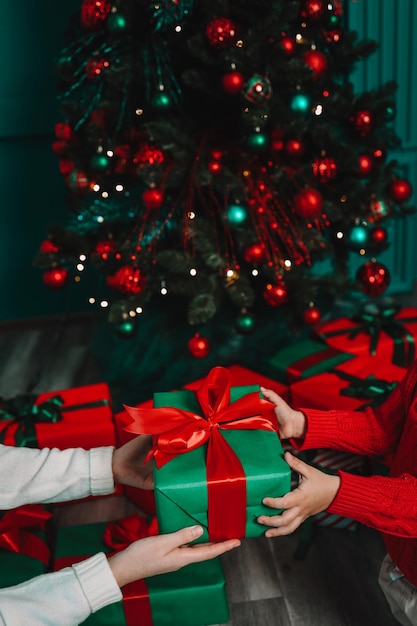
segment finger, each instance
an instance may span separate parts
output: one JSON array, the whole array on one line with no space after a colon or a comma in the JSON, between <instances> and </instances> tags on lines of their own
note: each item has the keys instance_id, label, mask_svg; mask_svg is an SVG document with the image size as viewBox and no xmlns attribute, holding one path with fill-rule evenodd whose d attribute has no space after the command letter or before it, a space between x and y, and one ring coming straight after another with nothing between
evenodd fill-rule
<instances>
[{"instance_id":1,"label":"finger","mask_svg":"<svg viewBox=\"0 0 417 626\"><path fill-rule=\"evenodd\" d=\"M310 473L310 466L296 456L292 455L290 452L286 451L283 457L290 467L292 469L297 473L304 477L308 477Z\"/></svg>"},{"instance_id":2,"label":"finger","mask_svg":"<svg viewBox=\"0 0 417 626\"><path fill-rule=\"evenodd\" d=\"M265 398L272 402L276 404L281 400L280 396L275 392L271 390L261 386L260 389Z\"/></svg>"},{"instance_id":3,"label":"finger","mask_svg":"<svg viewBox=\"0 0 417 626\"><path fill-rule=\"evenodd\" d=\"M297 530L300 525L302 521L299 517L293 520L288 524L275 528L270 528L265 532L265 536L269 538L273 537L286 536L291 534Z\"/></svg>"},{"instance_id":4,"label":"finger","mask_svg":"<svg viewBox=\"0 0 417 626\"><path fill-rule=\"evenodd\" d=\"M201 526L196 525L181 529L175 532L166 534L165 536L169 549L173 549L177 547L184 546L194 541L199 538L203 534L204 530Z\"/></svg>"},{"instance_id":5,"label":"finger","mask_svg":"<svg viewBox=\"0 0 417 626\"><path fill-rule=\"evenodd\" d=\"M186 560L188 562L197 562L215 558L241 545L241 541L237 539L231 539L221 542L206 544L201 544L185 547L184 546L182 555Z\"/></svg>"},{"instance_id":6,"label":"finger","mask_svg":"<svg viewBox=\"0 0 417 626\"><path fill-rule=\"evenodd\" d=\"M285 511L280 515L271 516L267 516L263 515L258 517L258 522L264 525L276 527L282 527L287 525L291 522L298 517L299 513L297 508L293 508Z\"/></svg>"}]
</instances>

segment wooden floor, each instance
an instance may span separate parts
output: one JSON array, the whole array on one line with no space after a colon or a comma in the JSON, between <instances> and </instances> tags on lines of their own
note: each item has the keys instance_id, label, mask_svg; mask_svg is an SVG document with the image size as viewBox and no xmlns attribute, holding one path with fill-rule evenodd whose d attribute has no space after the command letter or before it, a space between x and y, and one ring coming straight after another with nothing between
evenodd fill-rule
<instances>
[{"instance_id":1,"label":"wooden floor","mask_svg":"<svg viewBox=\"0 0 417 626\"><path fill-rule=\"evenodd\" d=\"M378 569L384 554L382 541L375 531L360 526L356 531L316 528L313 542L305 558L300 560L293 557L299 541L298 535L277 539L246 539L241 547L222 558L226 576L231 618L228 626L394 626L398 624L393 618L377 583ZM102 381L100 372L89 349L94 323L93 318L73 318L63 324L58 320L52 320L0 325L0 396L7 398L21 393L50 391ZM93 501L56 506L55 517L57 525L76 524L116 519L133 511L134 507L122 495Z\"/></svg>"}]
</instances>

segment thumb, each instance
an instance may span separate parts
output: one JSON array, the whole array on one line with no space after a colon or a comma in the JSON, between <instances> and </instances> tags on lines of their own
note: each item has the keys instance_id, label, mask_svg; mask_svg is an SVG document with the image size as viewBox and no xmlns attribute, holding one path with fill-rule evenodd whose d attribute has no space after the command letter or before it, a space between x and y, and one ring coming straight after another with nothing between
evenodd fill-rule
<instances>
[{"instance_id":1,"label":"thumb","mask_svg":"<svg viewBox=\"0 0 417 626\"><path fill-rule=\"evenodd\" d=\"M173 548L182 546L190 543L194 541L202 535L204 531L201 526L195 525L197 526L186 527L168 535L171 541Z\"/></svg>"},{"instance_id":2,"label":"thumb","mask_svg":"<svg viewBox=\"0 0 417 626\"><path fill-rule=\"evenodd\" d=\"M310 466L300 459L287 451L284 456L285 460L288 464L294 471L302 476L306 477L310 468Z\"/></svg>"}]
</instances>

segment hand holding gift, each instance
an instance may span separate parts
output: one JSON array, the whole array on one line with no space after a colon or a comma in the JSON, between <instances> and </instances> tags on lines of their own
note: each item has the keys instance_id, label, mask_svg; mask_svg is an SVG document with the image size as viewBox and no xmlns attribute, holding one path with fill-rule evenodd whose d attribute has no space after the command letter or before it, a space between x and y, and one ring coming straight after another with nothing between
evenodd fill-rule
<instances>
[{"instance_id":1,"label":"hand holding gift","mask_svg":"<svg viewBox=\"0 0 417 626\"><path fill-rule=\"evenodd\" d=\"M153 465L147 457L152 447L152 436L142 435L131 440L113 451L112 468L115 482L125 485L151 490L154 486L153 473Z\"/></svg>"},{"instance_id":2,"label":"hand holding gift","mask_svg":"<svg viewBox=\"0 0 417 626\"><path fill-rule=\"evenodd\" d=\"M129 545L126 549L109 558L109 564L119 586L121 587L136 580L164 573L176 571L187 565L215 558L226 552L240 545L240 541L233 539L217 543L193 545L187 545L203 535L203 529L199 526L192 526L180 530L173 533L153 536L138 540Z\"/></svg>"},{"instance_id":3,"label":"hand holding gift","mask_svg":"<svg viewBox=\"0 0 417 626\"><path fill-rule=\"evenodd\" d=\"M271 390L261 387L261 391L267 400L275 404L275 409L274 409L278 422L280 435L282 439L296 438L295 439L303 438L305 434L306 424L306 420L304 414L300 411L292 409L288 403L277 393Z\"/></svg>"}]
</instances>

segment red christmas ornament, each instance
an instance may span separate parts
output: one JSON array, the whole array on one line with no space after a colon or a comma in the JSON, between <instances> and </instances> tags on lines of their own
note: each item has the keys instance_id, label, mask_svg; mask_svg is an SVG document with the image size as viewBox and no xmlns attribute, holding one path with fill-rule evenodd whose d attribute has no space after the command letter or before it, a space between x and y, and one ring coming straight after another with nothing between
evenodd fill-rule
<instances>
[{"instance_id":1,"label":"red christmas ornament","mask_svg":"<svg viewBox=\"0 0 417 626\"><path fill-rule=\"evenodd\" d=\"M331 30L323 32L323 35L326 41L330 44L337 44L341 42L343 35L342 31L337 29L331 29Z\"/></svg>"},{"instance_id":2,"label":"red christmas ornament","mask_svg":"<svg viewBox=\"0 0 417 626\"><path fill-rule=\"evenodd\" d=\"M60 248L49 239L45 239L47 240L42 241L40 245L40 252L44 254L54 254L58 252Z\"/></svg>"},{"instance_id":3,"label":"red christmas ornament","mask_svg":"<svg viewBox=\"0 0 417 626\"><path fill-rule=\"evenodd\" d=\"M283 50L286 56L289 58L293 57L296 51L296 45L295 40L287 36L285 36L281 39L280 43L281 47Z\"/></svg>"},{"instance_id":4,"label":"red christmas ornament","mask_svg":"<svg viewBox=\"0 0 417 626\"><path fill-rule=\"evenodd\" d=\"M375 148L373 152L373 156L375 161L379 163L384 161L386 157L386 151L381 148Z\"/></svg>"},{"instance_id":5,"label":"red christmas ornament","mask_svg":"<svg viewBox=\"0 0 417 626\"><path fill-rule=\"evenodd\" d=\"M357 271L356 278L360 285L360 288L362 292L371 297L380 295L387 289L390 283L390 274L388 268L384 265L374 260L372 260L363 264Z\"/></svg>"},{"instance_id":6,"label":"red christmas ornament","mask_svg":"<svg viewBox=\"0 0 417 626\"><path fill-rule=\"evenodd\" d=\"M60 157L64 157L66 155L67 151L67 142L65 141L56 141L52 143L52 150L56 155Z\"/></svg>"},{"instance_id":7,"label":"red christmas ornament","mask_svg":"<svg viewBox=\"0 0 417 626\"><path fill-rule=\"evenodd\" d=\"M303 315L303 320L307 325L312 326L319 323L321 320L321 314L320 310L316 307L314 306L310 306L304 310Z\"/></svg>"},{"instance_id":8,"label":"red christmas ornament","mask_svg":"<svg viewBox=\"0 0 417 626\"><path fill-rule=\"evenodd\" d=\"M145 206L147 210L156 210L160 209L164 201L164 194L160 189L156 188L148 188L143 192L142 197Z\"/></svg>"},{"instance_id":9,"label":"red christmas ornament","mask_svg":"<svg viewBox=\"0 0 417 626\"><path fill-rule=\"evenodd\" d=\"M411 184L408 180L399 178L391 181L388 187L388 194L391 200L399 203L408 201L413 193L413 189Z\"/></svg>"},{"instance_id":10,"label":"red christmas ornament","mask_svg":"<svg viewBox=\"0 0 417 626\"><path fill-rule=\"evenodd\" d=\"M358 174L360 178L364 178L368 177L371 173L373 169L374 165L374 161L372 157L366 154L360 154L358 157L359 172Z\"/></svg>"},{"instance_id":11,"label":"red christmas ornament","mask_svg":"<svg viewBox=\"0 0 417 626\"><path fill-rule=\"evenodd\" d=\"M287 302L288 296L288 292L287 287L284 282L280 280L280 281L275 284L270 283L266 285L263 294L264 299L265 299L269 306L279 306Z\"/></svg>"},{"instance_id":12,"label":"red christmas ornament","mask_svg":"<svg viewBox=\"0 0 417 626\"><path fill-rule=\"evenodd\" d=\"M334 179L337 175L337 165L334 159L328 157L322 156L322 157L315 159L312 164L313 174L318 179L320 183L325 183L329 181Z\"/></svg>"},{"instance_id":13,"label":"red christmas ornament","mask_svg":"<svg viewBox=\"0 0 417 626\"><path fill-rule=\"evenodd\" d=\"M261 263L265 260L266 256L266 252L265 245L261 243L254 243L246 248L244 252L244 258L247 263L252 263L257 264Z\"/></svg>"},{"instance_id":14,"label":"red christmas ornament","mask_svg":"<svg viewBox=\"0 0 417 626\"><path fill-rule=\"evenodd\" d=\"M188 341L188 348L191 355L197 358L204 358L208 356L210 352L210 343L208 339L204 337L197 333Z\"/></svg>"},{"instance_id":15,"label":"red christmas ornament","mask_svg":"<svg viewBox=\"0 0 417 626\"><path fill-rule=\"evenodd\" d=\"M303 155L305 151L305 147L301 139L297 138L291 138L286 141L284 147L284 151L288 157L293 158L299 158Z\"/></svg>"},{"instance_id":16,"label":"red christmas ornament","mask_svg":"<svg viewBox=\"0 0 417 626\"><path fill-rule=\"evenodd\" d=\"M325 13L326 7L326 3L322 0L306 0L303 4L301 11L301 16L306 19L312 22L316 22L321 20Z\"/></svg>"},{"instance_id":17,"label":"red christmas ornament","mask_svg":"<svg viewBox=\"0 0 417 626\"><path fill-rule=\"evenodd\" d=\"M62 122L55 124L55 132L56 138L61 140L68 141L73 141L75 138L75 134L71 126L67 123Z\"/></svg>"},{"instance_id":18,"label":"red christmas ornament","mask_svg":"<svg viewBox=\"0 0 417 626\"><path fill-rule=\"evenodd\" d=\"M372 131L374 127L374 117L372 111L365 109L359 110L350 116L350 121L353 126L355 130L361 137L365 137L369 135Z\"/></svg>"},{"instance_id":19,"label":"red christmas ornament","mask_svg":"<svg viewBox=\"0 0 417 626\"><path fill-rule=\"evenodd\" d=\"M313 188L306 188L297 193L294 199L294 207L296 214L300 217L307 219L313 219L319 217L321 213L323 205L323 199L320 192Z\"/></svg>"},{"instance_id":20,"label":"red christmas ornament","mask_svg":"<svg viewBox=\"0 0 417 626\"><path fill-rule=\"evenodd\" d=\"M223 76L222 81L223 90L228 94L232 95L237 94L241 92L244 86L244 79L243 75L239 72L235 71L232 71L227 73Z\"/></svg>"},{"instance_id":21,"label":"red christmas ornament","mask_svg":"<svg viewBox=\"0 0 417 626\"><path fill-rule=\"evenodd\" d=\"M112 275L107 276L106 282L109 287L122 293L132 295L137 295L143 290L146 280L145 278L139 269L133 266L126 265L121 267Z\"/></svg>"},{"instance_id":22,"label":"red christmas ornament","mask_svg":"<svg viewBox=\"0 0 417 626\"><path fill-rule=\"evenodd\" d=\"M369 241L375 245L381 245L386 243L388 239L388 234L386 229L380 226L375 226L370 230L369 235Z\"/></svg>"},{"instance_id":23,"label":"red christmas ornament","mask_svg":"<svg viewBox=\"0 0 417 626\"><path fill-rule=\"evenodd\" d=\"M278 129L274 129L271 134L271 149L276 152L282 151L284 147L284 133L282 130Z\"/></svg>"},{"instance_id":24,"label":"red christmas ornament","mask_svg":"<svg viewBox=\"0 0 417 626\"><path fill-rule=\"evenodd\" d=\"M80 15L80 22L83 29L92 31L100 29L111 10L112 6L108 0L83 0Z\"/></svg>"},{"instance_id":25,"label":"red christmas ornament","mask_svg":"<svg viewBox=\"0 0 417 626\"><path fill-rule=\"evenodd\" d=\"M208 166L208 170L213 174L218 174L222 169L222 165L219 161L213 160L214 161L209 161Z\"/></svg>"},{"instance_id":26,"label":"red christmas ornament","mask_svg":"<svg viewBox=\"0 0 417 626\"><path fill-rule=\"evenodd\" d=\"M159 149L151 145L144 144L135 155L133 158L133 162L140 167L148 165L154 165L163 163L165 158L163 152Z\"/></svg>"},{"instance_id":27,"label":"red christmas ornament","mask_svg":"<svg viewBox=\"0 0 417 626\"><path fill-rule=\"evenodd\" d=\"M88 79L93 80L99 76L109 67L109 63L106 59L102 58L92 57L86 64L85 68L86 74Z\"/></svg>"},{"instance_id":28,"label":"red christmas ornament","mask_svg":"<svg viewBox=\"0 0 417 626\"><path fill-rule=\"evenodd\" d=\"M206 34L210 44L216 49L220 50L232 45L235 41L237 32L235 24L227 18L219 18L215 17L208 25L206 29Z\"/></svg>"},{"instance_id":29,"label":"red christmas ornament","mask_svg":"<svg viewBox=\"0 0 417 626\"><path fill-rule=\"evenodd\" d=\"M74 171L75 165L73 161L66 159L60 159L59 162L59 169L61 173L63 176L67 176L72 172ZM79 173L82 174L84 173Z\"/></svg>"},{"instance_id":30,"label":"red christmas ornament","mask_svg":"<svg viewBox=\"0 0 417 626\"><path fill-rule=\"evenodd\" d=\"M94 253L100 256L103 260L107 260L110 254L114 253L116 246L114 240L105 240L97 242L97 243L94 249Z\"/></svg>"},{"instance_id":31,"label":"red christmas ornament","mask_svg":"<svg viewBox=\"0 0 417 626\"><path fill-rule=\"evenodd\" d=\"M319 51L315 50L307 50L303 55L303 60L306 65L312 69L312 75L314 80L318 80L324 76L328 68L328 60L325 54Z\"/></svg>"},{"instance_id":32,"label":"red christmas ornament","mask_svg":"<svg viewBox=\"0 0 417 626\"><path fill-rule=\"evenodd\" d=\"M51 289L58 289L63 288L67 284L68 278L68 272L66 268L60 267L57 267L46 270L43 274L43 281L46 286Z\"/></svg>"}]
</instances>

